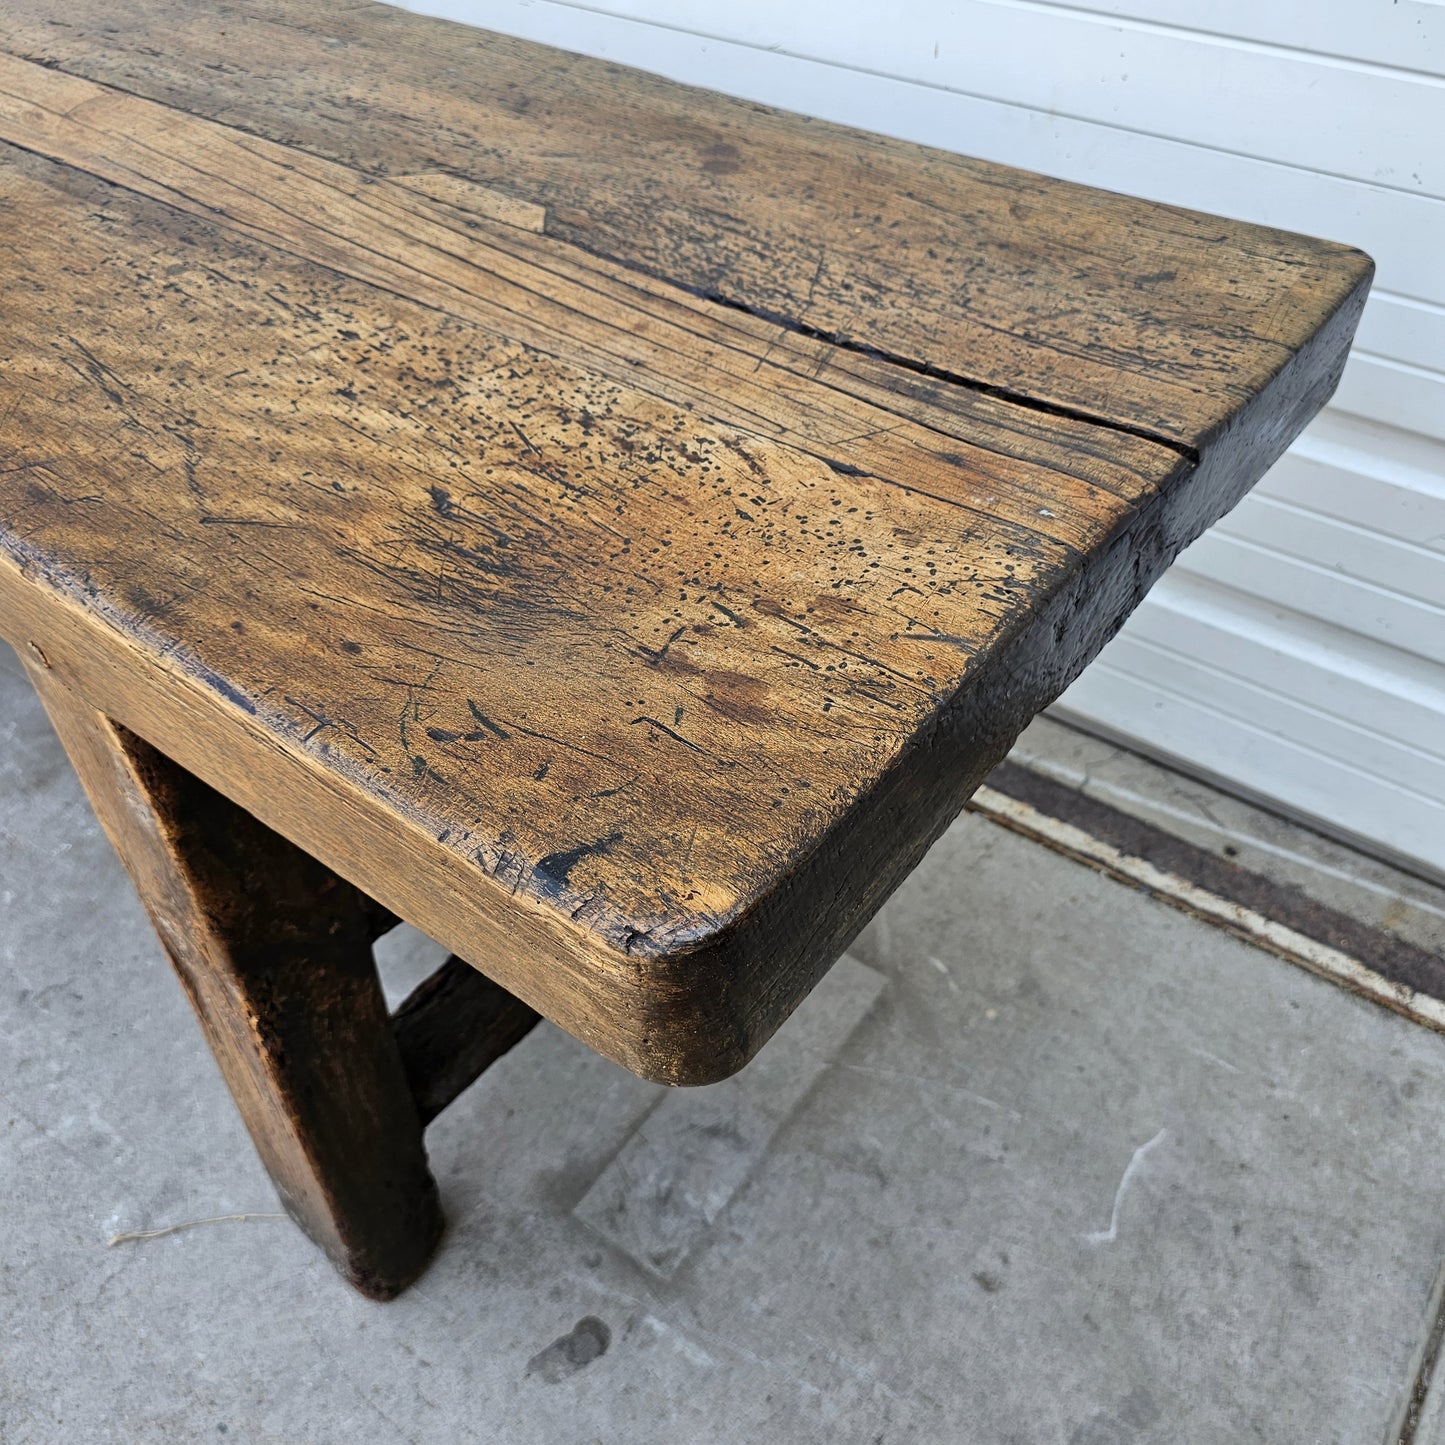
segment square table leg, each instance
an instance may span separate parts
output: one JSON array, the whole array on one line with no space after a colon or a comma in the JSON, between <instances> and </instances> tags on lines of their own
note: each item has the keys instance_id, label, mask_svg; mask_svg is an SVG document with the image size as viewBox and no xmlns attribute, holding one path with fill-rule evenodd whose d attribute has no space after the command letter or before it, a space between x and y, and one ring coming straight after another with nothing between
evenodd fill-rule
<instances>
[{"instance_id":1,"label":"square table leg","mask_svg":"<svg viewBox=\"0 0 1445 1445\"><path fill-rule=\"evenodd\" d=\"M371 951L373 920L365 895L30 663L26 666L101 822L129 872L187 993L248 1129L287 1210L360 1292L377 1299L391 1298L421 1273L439 1237L443 1220L423 1144L423 1122L414 1103Z\"/></svg>"}]
</instances>

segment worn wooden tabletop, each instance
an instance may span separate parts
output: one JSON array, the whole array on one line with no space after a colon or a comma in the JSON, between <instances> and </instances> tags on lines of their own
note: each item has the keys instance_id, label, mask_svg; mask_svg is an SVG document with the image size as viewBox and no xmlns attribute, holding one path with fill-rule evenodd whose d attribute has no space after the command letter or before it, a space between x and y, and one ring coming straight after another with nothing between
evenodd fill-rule
<instances>
[{"instance_id":1,"label":"worn wooden tabletop","mask_svg":"<svg viewBox=\"0 0 1445 1445\"><path fill-rule=\"evenodd\" d=\"M68 685L599 1049L651 1077L694 1083L734 1070L765 1040L938 834L1018 731L1096 653L1178 549L1236 501L1323 402L1337 380L1372 269L1356 250L1120 197L790 116L596 62L375 6L288 0L6 0L0 36L0 627Z\"/></svg>"}]
</instances>

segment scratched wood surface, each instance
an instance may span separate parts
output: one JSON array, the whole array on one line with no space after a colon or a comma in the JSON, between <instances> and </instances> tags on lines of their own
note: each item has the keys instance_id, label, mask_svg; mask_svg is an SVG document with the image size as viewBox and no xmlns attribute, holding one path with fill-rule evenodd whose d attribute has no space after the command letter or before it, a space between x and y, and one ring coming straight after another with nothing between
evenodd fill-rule
<instances>
[{"instance_id":1,"label":"scratched wood surface","mask_svg":"<svg viewBox=\"0 0 1445 1445\"><path fill-rule=\"evenodd\" d=\"M745 1063L905 874L1025 723L1079 672L1180 548L1240 497L1334 388L1369 280L1369 260L1348 248L1154 206L801 120L563 54L368 5L114 3L9 1L0 29L0 628L17 647L38 649L61 681L593 1046L652 1078L701 1083Z\"/></svg>"}]
</instances>

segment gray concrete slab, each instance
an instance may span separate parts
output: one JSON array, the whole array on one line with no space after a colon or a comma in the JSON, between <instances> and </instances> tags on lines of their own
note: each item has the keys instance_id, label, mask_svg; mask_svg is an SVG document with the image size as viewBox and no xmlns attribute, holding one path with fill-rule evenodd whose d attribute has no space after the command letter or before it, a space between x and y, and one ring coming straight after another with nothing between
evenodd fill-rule
<instances>
[{"instance_id":1,"label":"gray concrete slab","mask_svg":"<svg viewBox=\"0 0 1445 1445\"><path fill-rule=\"evenodd\" d=\"M763 1160L777 1132L837 1058L846 1041L877 1000L885 983L885 976L845 956L829 973L753 1064L738 1075L712 1087L672 1091L663 1098L578 1203L574 1213L599 1236L643 1268L663 1278L673 1277L695 1247L709 1236L726 1207Z\"/></svg>"},{"instance_id":2,"label":"gray concrete slab","mask_svg":"<svg viewBox=\"0 0 1445 1445\"><path fill-rule=\"evenodd\" d=\"M960 820L854 948L888 983L669 1279L648 1273L577 1218L576 1209L665 1096L544 1024L441 1117L427 1137L452 1226L434 1265L414 1291L383 1307L350 1293L288 1222L225 1223L107 1249L112 1233L276 1207L180 992L14 665L0 668L0 1441L152 1441L679 1442L1383 1442L1414 1381L1445 1241L1445 1040L974 816ZM425 964L426 945L407 934L387 946L394 987Z\"/></svg>"}]
</instances>

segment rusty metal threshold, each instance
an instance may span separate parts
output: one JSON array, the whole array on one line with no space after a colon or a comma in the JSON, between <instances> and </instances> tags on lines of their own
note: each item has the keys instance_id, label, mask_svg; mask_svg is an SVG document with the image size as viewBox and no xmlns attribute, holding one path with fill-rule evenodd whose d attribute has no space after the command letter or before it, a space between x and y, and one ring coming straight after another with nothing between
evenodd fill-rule
<instances>
[{"instance_id":1,"label":"rusty metal threshold","mask_svg":"<svg viewBox=\"0 0 1445 1445\"><path fill-rule=\"evenodd\" d=\"M1319 903L1295 886L1265 877L1014 761L1002 763L970 801L970 809L1099 871L1433 1029L1445 1034L1445 959Z\"/></svg>"}]
</instances>

